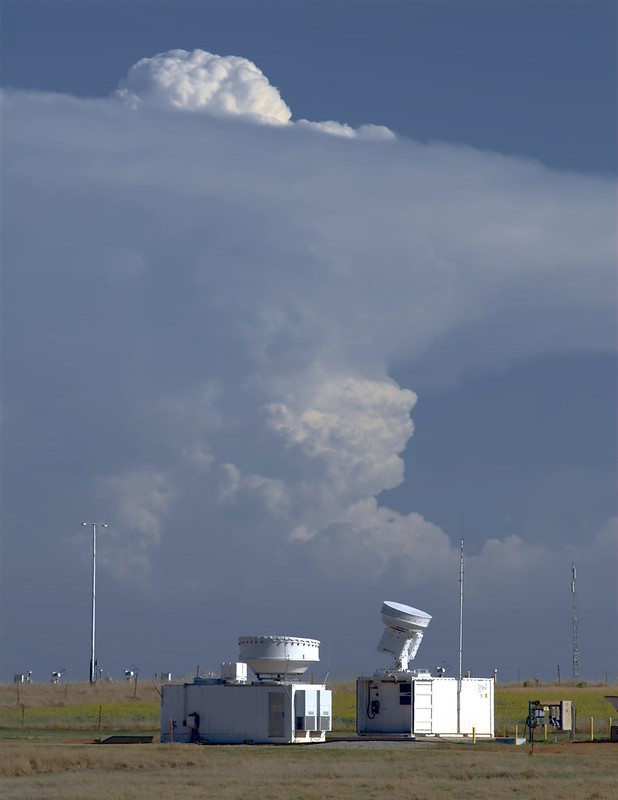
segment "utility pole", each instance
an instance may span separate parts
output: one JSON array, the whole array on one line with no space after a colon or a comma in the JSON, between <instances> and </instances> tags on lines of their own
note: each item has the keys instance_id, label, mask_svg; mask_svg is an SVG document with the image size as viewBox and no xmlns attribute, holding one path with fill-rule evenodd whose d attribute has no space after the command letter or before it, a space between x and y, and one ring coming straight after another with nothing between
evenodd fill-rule
<instances>
[{"instance_id":1,"label":"utility pole","mask_svg":"<svg viewBox=\"0 0 618 800\"><path fill-rule=\"evenodd\" d=\"M463 644L463 616L464 594L464 541L462 537L461 541L460 558L459 583L460 594L459 613L459 682L462 678Z\"/></svg>"},{"instance_id":2,"label":"utility pole","mask_svg":"<svg viewBox=\"0 0 618 800\"><path fill-rule=\"evenodd\" d=\"M575 563L573 561L572 566L571 592L572 594L572 622L573 644L572 666L573 670L573 678L576 679L579 675L580 670L579 661L578 630L578 611Z\"/></svg>"},{"instance_id":3,"label":"utility pole","mask_svg":"<svg viewBox=\"0 0 618 800\"><path fill-rule=\"evenodd\" d=\"M457 733L460 733L461 723L461 705L463 650L463 617L464 595L464 540L462 537L461 542L460 556L459 575L459 588L460 592L459 613L459 667L457 697Z\"/></svg>"},{"instance_id":4,"label":"utility pole","mask_svg":"<svg viewBox=\"0 0 618 800\"><path fill-rule=\"evenodd\" d=\"M97 678L97 664L95 650L96 611L96 547L97 525L106 528L108 524L92 522L92 523L83 522L82 526L92 525L93 536L92 545L92 587L91 644L90 671L90 684L95 683Z\"/></svg>"}]
</instances>

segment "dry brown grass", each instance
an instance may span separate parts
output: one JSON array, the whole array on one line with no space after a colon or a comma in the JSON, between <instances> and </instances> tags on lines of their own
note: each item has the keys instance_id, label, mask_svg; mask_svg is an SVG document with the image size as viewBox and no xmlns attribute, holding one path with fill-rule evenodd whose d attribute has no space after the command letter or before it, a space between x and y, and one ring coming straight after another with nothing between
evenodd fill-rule
<instances>
[{"instance_id":1,"label":"dry brown grass","mask_svg":"<svg viewBox=\"0 0 618 800\"><path fill-rule=\"evenodd\" d=\"M409 744L375 749L326 745L276 747L163 745L28 744L23 742L4 742L0 747L1 788L3 800L84 800L147 800L164 797L181 796L197 800L201 798L224 798L244 800L258 796L267 800L311 800L377 798L396 800L420 800L446 798L474 798L478 800L504 800L511 797L544 795L579 800L614 800L618 778L618 745L563 745L537 749L531 757L527 747L488 745Z\"/></svg>"},{"instance_id":2,"label":"dry brown grass","mask_svg":"<svg viewBox=\"0 0 618 800\"><path fill-rule=\"evenodd\" d=\"M4 800L145 800L177 795L196 800L203 798L286 800L350 800L360 798L388 798L392 800L458 799L495 800L540 794L572 800L614 800L618 783L618 744L536 744L534 755L529 756L529 748L493 744L389 743L353 745L333 742L326 745L272 747L168 745L98 745L84 740L106 734L76 723L80 714L92 716L93 709L103 708L109 716L116 705L123 728L133 730L147 724L146 718L135 725L134 710L146 709L151 730L158 739L158 692L152 684L121 684L0 685L0 720L3 732L0 741L0 794ZM527 709L527 697L549 694L529 688L508 693L512 701ZM334 687L341 708L353 703L353 684ZM558 691L582 705L586 696L598 701L594 693ZM8 724L25 714L26 726ZM607 688L595 690L600 696L617 692Z\"/></svg>"},{"instance_id":3,"label":"dry brown grass","mask_svg":"<svg viewBox=\"0 0 618 800\"><path fill-rule=\"evenodd\" d=\"M43 684L39 683L23 684L0 684L0 708L9 708L23 705L27 708L34 707L54 707L73 706L104 702L106 703L123 702L135 699L159 703L158 689L152 682L132 683L120 681L118 682L104 682L92 684L86 682L59 684Z\"/></svg>"},{"instance_id":4,"label":"dry brown grass","mask_svg":"<svg viewBox=\"0 0 618 800\"><path fill-rule=\"evenodd\" d=\"M44 731L48 736L64 731L79 731L95 733L130 731L154 732L159 726L159 697L158 688L152 684L130 684L122 682L115 684L106 683L91 685L86 683L59 685L31 684L0 687L0 736L7 737Z\"/></svg>"}]
</instances>

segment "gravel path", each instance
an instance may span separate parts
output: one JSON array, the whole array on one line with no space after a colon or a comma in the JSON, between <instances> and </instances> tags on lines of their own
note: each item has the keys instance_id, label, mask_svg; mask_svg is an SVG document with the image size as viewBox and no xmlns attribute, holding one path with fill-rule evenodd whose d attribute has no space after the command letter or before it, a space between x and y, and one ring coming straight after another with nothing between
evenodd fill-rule
<instances>
[{"instance_id":1,"label":"gravel path","mask_svg":"<svg viewBox=\"0 0 618 800\"><path fill-rule=\"evenodd\" d=\"M343 739L341 740L331 740L324 743L316 743L321 748L342 748L365 749L402 749L406 748L427 746L439 744L438 740L427 741L429 740L420 741L409 739L392 739L386 740L382 739L378 740L374 739L355 739L353 740Z\"/></svg>"}]
</instances>

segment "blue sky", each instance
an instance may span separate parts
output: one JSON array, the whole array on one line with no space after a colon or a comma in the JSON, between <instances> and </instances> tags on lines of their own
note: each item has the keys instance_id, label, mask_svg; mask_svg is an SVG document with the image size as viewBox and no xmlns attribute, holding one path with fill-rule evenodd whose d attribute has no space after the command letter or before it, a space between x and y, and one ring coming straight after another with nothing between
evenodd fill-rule
<instances>
[{"instance_id":1,"label":"blue sky","mask_svg":"<svg viewBox=\"0 0 618 800\"><path fill-rule=\"evenodd\" d=\"M435 615L417 659L424 665L456 664L457 546L463 529L469 561L466 658L476 673L553 675L570 669L570 562L579 563L581 671L590 679L616 675L616 385L614 177L616 165L616 5L603 2L122 2L3 1L2 78L10 103L4 124L3 397L2 680L28 668L43 676L62 662L76 680L88 667L88 553L78 523L102 512L116 531L100 564L100 662L113 673L130 664L179 672L234 657L235 637L276 627L326 640L331 671L354 674L384 664L376 653L381 599L410 603ZM128 112L112 94L135 62L173 49L240 56L256 64L290 109L295 123L284 130L211 112L173 113L158 86L127 82L140 107ZM334 120L358 131L350 142L297 122ZM33 582L53 600L44 614L21 590ZM364 124L386 126L397 139L374 140Z\"/></svg>"},{"instance_id":2,"label":"blue sky","mask_svg":"<svg viewBox=\"0 0 618 800\"><path fill-rule=\"evenodd\" d=\"M178 47L241 55L257 63L290 104L295 116L313 119L343 119L354 125L376 120L403 134L425 141L439 139L538 158L548 165L577 170L613 171L616 167L616 70L616 4L599 0L584 2L552 0L462 0L364 2L360 0L181 0L174 2L95 0L3 0L3 85L94 96L105 95L139 58Z\"/></svg>"}]
</instances>

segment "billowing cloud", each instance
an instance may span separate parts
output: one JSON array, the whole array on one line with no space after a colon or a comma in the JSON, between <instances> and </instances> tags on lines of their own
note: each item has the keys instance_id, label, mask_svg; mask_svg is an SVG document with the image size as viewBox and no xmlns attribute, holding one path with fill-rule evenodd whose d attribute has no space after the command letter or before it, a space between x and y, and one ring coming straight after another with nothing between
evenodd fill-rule
<instances>
[{"instance_id":1,"label":"billowing cloud","mask_svg":"<svg viewBox=\"0 0 618 800\"><path fill-rule=\"evenodd\" d=\"M339 573L342 563L351 562L358 573L363 575L368 582L380 583L387 579L405 587L408 593L416 592L419 587L431 582L440 584L447 578L457 573L458 552L446 534L438 527L416 513L403 515L378 505L375 498L368 498L348 507L338 520L332 520L315 539L306 545L306 549L317 562L324 564L333 578Z\"/></svg>"},{"instance_id":2,"label":"billowing cloud","mask_svg":"<svg viewBox=\"0 0 618 800\"><path fill-rule=\"evenodd\" d=\"M190 112L206 112L221 116L238 116L273 125L292 124L292 113L278 91L254 63L243 57L218 55L199 49L189 52L179 48L138 61L120 82L115 96L133 109L142 106ZM367 124L355 129L347 124L334 121L317 122L301 119L296 124L300 127L339 137L384 140L395 138L387 126Z\"/></svg>"},{"instance_id":3,"label":"billowing cloud","mask_svg":"<svg viewBox=\"0 0 618 800\"><path fill-rule=\"evenodd\" d=\"M102 549L103 560L117 579L131 583L136 581L147 586L150 570L152 548L159 543L164 520L176 493L169 478L164 474L149 468L134 468L125 472L99 479L98 492L101 507L113 509L114 525L108 533L114 546Z\"/></svg>"},{"instance_id":4,"label":"billowing cloud","mask_svg":"<svg viewBox=\"0 0 618 800\"><path fill-rule=\"evenodd\" d=\"M395 134L385 126L369 124L363 125L356 129L349 125L331 121L317 122L301 119L296 124L300 127L316 130L329 134L346 138L354 138L358 137L367 139L386 140L391 140L395 138Z\"/></svg>"},{"instance_id":5,"label":"billowing cloud","mask_svg":"<svg viewBox=\"0 0 618 800\"><path fill-rule=\"evenodd\" d=\"M143 104L161 108L169 108L190 111L207 110L213 113L228 115L249 115L274 124L283 124L290 120L291 112L276 89L253 62L241 57L216 55L197 49L191 52L177 49L148 58L143 58L132 67L126 77L120 83L116 96L134 107Z\"/></svg>"},{"instance_id":6,"label":"billowing cloud","mask_svg":"<svg viewBox=\"0 0 618 800\"><path fill-rule=\"evenodd\" d=\"M272 427L291 445L296 445L310 457L323 459L333 479L351 472L355 473L354 482L367 483L362 476L370 468L377 488L400 483L402 463L398 458L392 463L392 456L401 452L413 430L409 414L416 400L412 392L400 389L391 383L346 378L330 380L318 387L315 398L294 398L300 410L295 412L287 403L275 404L268 407ZM366 455L369 448L375 453L370 466L367 462ZM382 451L385 455L385 464L379 459Z\"/></svg>"},{"instance_id":7,"label":"billowing cloud","mask_svg":"<svg viewBox=\"0 0 618 800\"><path fill-rule=\"evenodd\" d=\"M137 574L151 576L151 586L183 587L182 603L235 602L232 583L250 589L288 624L280 597L336 596L336 585L356 595L432 590L438 600L457 570L458 548L439 527L418 513L400 514L378 502L379 495L402 481L416 395L392 379L392 366L405 359L425 382L448 383L467 371L557 350L607 349L614 346L614 188L609 180L554 172L537 163L445 144L421 145L368 126L350 138L344 125L331 136L316 135L331 123L292 124L290 110L262 73L246 59L176 51L138 62L115 95L100 101L19 92L6 95L5 132L4 294L12 299L3 312L5 463L27 478L39 503L28 510L34 530L50 504L69 512L77 495L94 508L102 505L114 531L102 560L131 586ZM548 548L498 533L476 555L472 568L493 576L489 592L524 580L531 562L547 564ZM52 471L39 444L33 457L33 442L46 442L56 467ZM8 502L8 528L24 510Z\"/></svg>"}]
</instances>

